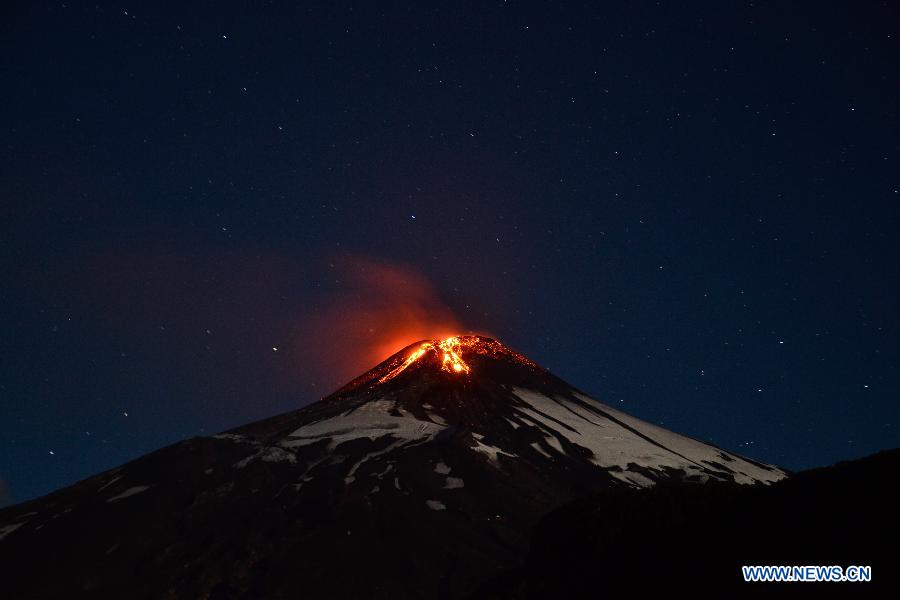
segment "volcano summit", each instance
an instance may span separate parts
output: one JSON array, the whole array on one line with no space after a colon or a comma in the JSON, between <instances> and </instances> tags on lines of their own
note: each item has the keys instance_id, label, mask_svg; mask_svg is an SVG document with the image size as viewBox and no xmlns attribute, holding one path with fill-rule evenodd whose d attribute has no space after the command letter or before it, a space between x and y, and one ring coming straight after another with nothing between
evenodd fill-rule
<instances>
[{"instance_id":1,"label":"volcano summit","mask_svg":"<svg viewBox=\"0 0 900 600\"><path fill-rule=\"evenodd\" d=\"M82 593L130 598L463 597L485 580L522 560L532 525L545 513L578 496L613 488L640 488L664 481L770 483L785 477L782 471L652 425L597 402L496 340L473 335L414 343L324 399L310 406L213 436L183 441L47 496L0 512L0 562L8 573L6 586L16 598L71 597ZM53 577L41 576L47 563L55 565Z\"/></svg>"}]
</instances>

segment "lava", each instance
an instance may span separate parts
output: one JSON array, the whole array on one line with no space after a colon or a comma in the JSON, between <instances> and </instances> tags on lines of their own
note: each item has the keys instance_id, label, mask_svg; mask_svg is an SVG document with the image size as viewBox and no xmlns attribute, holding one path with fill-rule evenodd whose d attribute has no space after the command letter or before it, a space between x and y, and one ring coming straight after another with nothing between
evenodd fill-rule
<instances>
[{"instance_id":1,"label":"lava","mask_svg":"<svg viewBox=\"0 0 900 600\"><path fill-rule=\"evenodd\" d=\"M415 350L398 366L379 379L379 384L394 378L427 353L433 351L441 356L441 369L449 373L460 374L470 372L470 367L462 358L462 348L474 346L480 338L474 337L459 338L455 336L443 339L424 342Z\"/></svg>"},{"instance_id":2,"label":"lava","mask_svg":"<svg viewBox=\"0 0 900 600\"><path fill-rule=\"evenodd\" d=\"M460 355L463 345L472 345L475 343L471 338L467 338L468 344L464 344L458 337L450 337L439 342L438 349L443 352L442 361L442 369L448 372L455 373L460 373L462 372L469 373L470 368L462 359Z\"/></svg>"},{"instance_id":3,"label":"lava","mask_svg":"<svg viewBox=\"0 0 900 600\"><path fill-rule=\"evenodd\" d=\"M426 353L426 352L434 347L431 342L424 343L409 356L405 361L395 368L379 379L379 383L382 383L395 377Z\"/></svg>"},{"instance_id":4,"label":"lava","mask_svg":"<svg viewBox=\"0 0 900 600\"><path fill-rule=\"evenodd\" d=\"M421 343L403 360L378 379L378 383L383 383L396 377L432 351L440 361L440 370L455 375L465 375L471 373L471 367L463 358L464 354L477 354L498 357L502 356L531 368L539 368L536 364L521 355L510 350L497 341L486 337L467 335L463 336L454 336L442 339L425 341Z\"/></svg>"}]
</instances>

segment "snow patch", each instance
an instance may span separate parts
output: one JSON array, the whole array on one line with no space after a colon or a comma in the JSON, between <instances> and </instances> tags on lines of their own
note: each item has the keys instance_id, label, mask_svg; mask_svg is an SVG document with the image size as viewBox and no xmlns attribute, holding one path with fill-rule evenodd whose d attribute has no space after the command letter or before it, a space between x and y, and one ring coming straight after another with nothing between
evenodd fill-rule
<instances>
[{"instance_id":1,"label":"snow patch","mask_svg":"<svg viewBox=\"0 0 900 600\"><path fill-rule=\"evenodd\" d=\"M429 500L431 499L425 501L428 508L435 511L446 510L446 506L440 501L436 500Z\"/></svg>"},{"instance_id":2,"label":"snow patch","mask_svg":"<svg viewBox=\"0 0 900 600\"><path fill-rule=\"evenodd\" d=\"M548 458L552 458L552 456L541 446L539 442L533 442L529 445L533 448L538 452Z\"/></svg>"},{"instance_id":3,"label":"snow patch","mask_svg":"<svg viewBox=\"0 0 900 600\"><path fill-rule=\"evenodd\" d=\"M246 442L247 438L243 435L227 433L222 433L213 436L212 435L213 439L226 440L236 442Z\"/></svg>"},{"instance_id":4,"label":"snow patch","mask_svg":"<svg viewBox=\"0 0 900 600\"><path fill-rule=\"evenodd\" d=\"M0 540L4 539L7 536L20 527L24 525L27 521L17 523L13 523L0 528Z\"/></svg>"},{"instance_id":5,"label":"snow patch","mask_svg":"<svg viewBox=\"0 0 900 600\"><path fill-rule=\"evenodd\" d=\"M265 462L281 462L296 463L296 457L293 453L278 447L269 447L265 449L258 455L260 459Z\"/></svg>"},{"instance_id":6,"label":"snow patch","mask_svg":"<svg viewBox=\"0 0 900 600\"><path fill-rule=\"evenodd\" d=\"M375 477L380 480L386 475L392 471L393 469L393 465L392 463L388 463L386 467L382 472L374 474Z\"/></svg>"},{"instance_id":7,"label":"snow patch","mask_svg":"<svg viewBox=\"0 0 900 600\"><path fill-rule=\"evenodd\" d=\"M489 457L492 461L496 462L500 454L511 457L516 457L516 455L504 451L500 448L483 443L484 436L476 433L472 434L476 444L472 449Z\"/></svg>"},{"instance_id":8,"label":"snow patch","mask_svg":"<svg viewBox=\"0 0 900 600\"><path fill-rule=\"evenodd\" d=\"M458 489L464 487L464 480L461 478L451 477L447 477L445 484L444 489Z\"/></svg>"},{"instance_id":9,"label":"snow patch","mask_svg":"<svg viewBox=\"0 0 900 600\"><path fill-rule=\"evenodd\" d=\"M439 462L435 467L435 472L442 475L446 475L451 472L451 468L443 462Z\"/></svg>"},{"instance_id":10,"label":"snow patch","mask_svg":"<svg viewBox=\"0 0 900 600\"><path fill-rule=\"evenodd\" d=\"M322 440L329 440L328 451L333 450L342 443L357 439L366 438L373 440L386 436L390 436L407 441L429 441L446 427L435 423L420 420L412 416L393 401L381 400L361 405L356 409L340 415L302 426L290 434L280 445L288 448L300 447L313 444Z\"/></svg>"},{"instance_id":11,"label":"snow patch","mask_svg":"<svg viewBox=\"0 0 900 600\"><path fill-rule=\"evenodd\" d=\"M296 463L296 456L291 452L279 447L271 446L262 449L255 453L237 462L233 466L239 469L246 467L252 461L258 459L267 462L279 462Z\"/></svg>"},{"instance_id":12,"label":"snow patch","mask_svg":"<svg viewBox=\"0 0 900 600\"><path fill-rule=\"evenodd\" d=\"M708 467L709 471L730 473L737 484L752 484L758 482L769 484L785 477L784 473L776 468L758 466L737 455L725 452L718 448L640 420L607 406L600 405L605 412L672 451L688 458L696 463L705 462L717 462L724 457L730 459L728 466L723 468ZM586 396L575 394L585 402L600 404Z\"/></svg>"},{"instance_id":13,"label":"snow patch","mask_svg":"<svg viewBox=\"0 0 900 600\"><path fill-rule=\"evenodd\" d=\"M117 495L108 499L106 503L112 503L135 495L144 492L152 486L146 485L132 487Z\"/></svg>"},{"instance_id":14,"label":"snow patch","mask_svg":"<svg viewBox=\"0 0 900 600\"><path fill-rule=\"evenodd\" d=\"M618 475L612 474L624 482L643 487L652 485L652 479L627 471L630 463L662 472L669 468L683 471L690 477L721 473L718 478L726 480L730 474L737 483L770 482L785 476L779 471L758 467L733 455L727 455L735 460L724 470L702 464L704 460L721 460L721 450L714 447L655 426L599 403L587 396L575 394L585 405L563 398L552 398L532 390L516 388L512 391L526 406L515 406L517 417L533 423L545 433L547 443L557 450L563 452L560 438L591 451L593 463L606 469L619 467Z\"/></svg>"},{"instance_id":15,"label":"snow patch","mask_svg":"<svg viewBox=\"0 0 900 600\"><path fill-rule=\"evenodd\" d=\"M656 483L642 474L637 472L627 471L608 471L610 475L617 479L634 487L648 487L652 486Z\"/></svg>"},{"instance_id":16,"label":"snow patch","mask_svg":"<svg viewBox=\"0 0 900 600\"><path fill-rule=\"evenodd\" d=\"M545 441L554 449L558 452L562 454L566 454L566 453L561 444L558 438L555 436L550 435L545 437Z\"/></svg>"},{"instance_id":17,"label":"snow patch","mask_svg":"<svg viewBox=\"0 0 900 600\"><path fill-rule=\"evenodd\" d=\"M427 412L426 414L430 420L442 426L446 427L449 424L440 415L432 412Z\"/></svg>"},{"instance_id":18,"label":"snow patch","mask_svg":"<svg viewBox=\"0 0 900 600\"><path fill-rule=\"evenodd\" d=\"M352 466L344 480L347 485L355 481L355 474L359 467L368 460L375 457L385 454L402 446L407 443L406 440L400 440L391 444L387 447L381 450L368 453L361 459ZM384 473L378 476L379 480ZM392 465L388 465L389 470Z\"/></svg>"},{"instance_id":19,"label":"snow patch","mask_svg":"<svg viewBox=\"0 0 900 600\"><path fill-rule=\"evenodd\" d=\"M121 476L117 476L112 479L100 487L97 491L98 493L103 491L105 489L121 479L123 477Z\"/></svg>"}]
</instances>

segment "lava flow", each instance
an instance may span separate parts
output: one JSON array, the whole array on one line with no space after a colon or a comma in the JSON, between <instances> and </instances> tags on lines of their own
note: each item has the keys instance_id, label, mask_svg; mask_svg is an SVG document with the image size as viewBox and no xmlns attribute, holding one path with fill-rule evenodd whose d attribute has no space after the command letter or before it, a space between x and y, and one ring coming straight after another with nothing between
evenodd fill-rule
<instances>
[{"instance_id":1,"label":"lava flow","mask_svg":"<svg viewBox=\"0 0 900 600\"><path fill-rule=\"evenodd\" d=\"M432 351L440 360L440 369L450 374L459 375L471 373L471 366L463 359L464 354L475 354L496 357L504 357L508 360L512 360L530 368L539 369L537 365L521 355L510 350L497 341L489 338L478 336L465 335L449 337L444 339L423 341L403 360L378 379L378 383L383 383L396 377Z\"/></svg>"},{"instance_id":2,"label":"lava flow","mask_svg":"<svg viewBox=\"0 0 900 600\"><path fill-rule=\"evenodd\" d=\"M478 338L472 337L463 338L455 337L451 337L441 340L424 342L401 364L379 379L379 384L394 378L429 351L433 351L442 357L441 369L450 373L470 373L470 367L462 358L462 348L471 347L478 343Z\"/></svg>"}]
</instances>

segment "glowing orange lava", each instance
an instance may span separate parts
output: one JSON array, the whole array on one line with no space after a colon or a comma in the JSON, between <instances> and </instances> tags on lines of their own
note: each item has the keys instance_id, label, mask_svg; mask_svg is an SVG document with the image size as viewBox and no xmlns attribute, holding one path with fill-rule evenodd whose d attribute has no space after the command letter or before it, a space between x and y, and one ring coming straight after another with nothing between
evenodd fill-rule
<instances>
[{"instance_id":1,"label":"glowing orange lava","mask_svg":"<svg viewBox=\"0 0 900 600\"><path fill-rule=\"evenodd\" d=\"M470 366L463 360L462 355L463 348L468 348L477 344L480 339L473 337L460 338L456 337L450 337L442 340L424 342L415 350L399 365L380 378L378 382L382 383L395 377L428 352L433 351L439 354L442 358L441 369L449 373L457 374L470 373Z\"/></svg>"}]
</instances>

